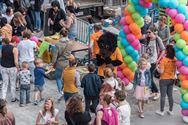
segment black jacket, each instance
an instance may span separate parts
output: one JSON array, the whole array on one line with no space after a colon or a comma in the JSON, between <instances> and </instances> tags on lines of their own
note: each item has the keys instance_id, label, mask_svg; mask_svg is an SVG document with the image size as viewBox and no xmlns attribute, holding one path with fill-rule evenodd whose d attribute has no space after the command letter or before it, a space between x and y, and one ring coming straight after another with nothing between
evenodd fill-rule
<instances>
[{"instance_id":1,"label":"black jacket","mask_svg":"<svg viewBox=\"0 0 188 125\"><path fill-rule=\"evenodd\" d=\"M101 80L99 76L93 73L88 73L88 74L84 76L81 82L81 87L84 88L84 93L85 97L98 97L99 95L100 90L101 86Z\"/></svg>"}]
</instances>

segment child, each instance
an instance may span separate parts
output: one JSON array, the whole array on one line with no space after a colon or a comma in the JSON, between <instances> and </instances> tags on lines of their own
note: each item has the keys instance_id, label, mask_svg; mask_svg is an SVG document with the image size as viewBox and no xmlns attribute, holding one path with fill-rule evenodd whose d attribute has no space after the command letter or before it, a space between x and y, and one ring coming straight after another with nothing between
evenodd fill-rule
<instances>
[{"instance_id":1,"label":"child","mask_svg":"<svg viewBox=\"0 0 188 125\"><path fill-rule=\"evenodd\" d=\"M23 107L25 92L26 94L26 104L30 103L30 86L31 82L30 84L31 78L31 74L29 70L29 66L27 62L23 61L25 62L22 62L22 70L20 71L18 77L19 75L20 85L20 107Z\"/></svg>"},{"instance_id":2,"label":"child","mask_svg":"<svg viewBox=\"0 0 188 125\"><path fill-rule=\"evenodd\" d=\"M144 118L144 101L148 99L149 95L149 89L151 86L151 74L149 70L147 68L147 61L143 58L142 57L139 61L138 66L138 68L136 72L135 71L134 81L134 85L136 89L136 98L138 101L138 107L139 111L140 115L139 113L140 118Z\"/></svg>"},{"instance_id":3,"label":"child","mask_svg":"<svg viewBox=\"0 0 188 125\"><path fill-rule=\"evenodd\" d=\"M41 102L43 100L42 95L43 90L43 86L45 82L44 80L44 76L52 71L52 69L51 69L46 72L44 71L43 66L44 66L43 63L42 59L38 58L34 61L36 68L34 69L35 83L35 99L34 104L37 105L38 105L39 99L39 97Z\"/></svg>"},{"instance_id":4,"label":"child","mask_svg":"<svg viewBox=\"0 0 188 125\"><path fill-rule=\"evenodd\" d=\"M63 73L62 74L63 81L64 85L64 96L65 102L71 97L76 94L78 94L78 87L79 87L81 83L80 82L80 76L79 72L76 71L76 67L77 63L76 58L72 55L70 55L68 59L69 61L69 66L68 66L65 68Z\"/></svg>"},{"instance_id":5,"label":"child","mask_svg":"<svg viewBox=\"0 0 188 125\"><path fill-rule=\"evenodd\" d=\"M101 86L101 80L99 76L94 73L96 68L94 64L89 64L88 67L89 73L83 77L83 78L81 82L81 87L84 88L85 104L85 111L88 111L89 113L89 109L93 112L95 113L95 111L99 101L99 94ZM90 106L91 100L92 102L92 106Z\"/></svg>"},{"instance_id":6,"label":"child","mask_svg":"<svg viewBox=\"0 0 188 125\"><path fill-rule=\"evenodd\" d=\"M144 58L147 62L147 69L150 70L151 66L150 61L149 63L150 58L148 54L147 53L143 53L145 54L142 54L141 58Z\"/></svg>"},{"instance_id":7,"label":"child","mask_svg":"<svg viewBox=\"0 0 188 125\"><path fill-rule=\"evenodd\" d=\"M115 92L115 99L118 104L117 108L119 119L119 125L130 125L131 107L130 109L130 106L128 102L127 102L125 98L126 98L126 96L125 92L121 90L121 91L119 90Z\"/></svg>"}]
</instances>

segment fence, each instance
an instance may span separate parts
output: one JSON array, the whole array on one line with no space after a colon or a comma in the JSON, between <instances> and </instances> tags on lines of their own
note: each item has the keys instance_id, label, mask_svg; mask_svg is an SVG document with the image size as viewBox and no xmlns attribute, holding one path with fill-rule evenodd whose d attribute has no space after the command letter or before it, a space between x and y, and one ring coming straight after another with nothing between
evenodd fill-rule
<instances>
[{"instance_id":1,"label":"fence","mask_svg":"<svg viewBox=\"0 0 188 125\"><path fill-rule=\"evenodd\" d=\"M128 0L103 0L104 4L105 5L109 6L113 6L126 5L128 2Z\"/></svg>"}]
</instances>

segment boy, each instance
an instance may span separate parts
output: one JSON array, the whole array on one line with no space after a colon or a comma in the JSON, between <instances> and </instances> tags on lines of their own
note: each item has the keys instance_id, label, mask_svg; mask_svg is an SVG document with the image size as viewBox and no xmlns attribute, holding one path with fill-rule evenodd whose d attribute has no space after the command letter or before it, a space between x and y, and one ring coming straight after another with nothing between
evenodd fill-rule
<instances>
[{"instance_id":1,"label":"boy","mask_svg":"<svg viewBox=\"0 0 188 125\"><path fill-rule=\"evenodd\" d=\"M43 88L45 82L44 80L44 76L52 71L52 69L51 69L46 72L44 71L43 66L44 66L43 63L42 59L38 58L37 59L36 58L34 62L35 64L34 74L35 78L35 98L34 105L38 105L39 99L39 97L41 102L43 100L42 96Z\"/></svg>"},{"instance_id":2,"label":"boy","mask_svg":"<svg viewBox=\"0 0 188 125\"><path fill-rule=\"evenodd\" d=\"M89 73L83 77L82 81L81 82L81 87L84 88L85 104L85 110L88 111L89 111L89 109L93 112L95 112L97 106L99 101L99 94L101 86L101 80L99 76L94 73L96 69L94 64L89 64L88 67ZM91 100L92 102L92 106L90 106Z\"/></svg>"},{"instance_id":3,"label":"boy","mask_svg":"<svg viewBox=\"0 0 188 125\"><path fill-rule=\"evenodd\" d=\"M22 62L22 69L19 73L20 87L20 107L23 107L25 92L26 94L26 104L30 103L30 88L31 74L29 70L29 66L27 62L23 61L25 62Z\"/></svg>"}]
</instances>

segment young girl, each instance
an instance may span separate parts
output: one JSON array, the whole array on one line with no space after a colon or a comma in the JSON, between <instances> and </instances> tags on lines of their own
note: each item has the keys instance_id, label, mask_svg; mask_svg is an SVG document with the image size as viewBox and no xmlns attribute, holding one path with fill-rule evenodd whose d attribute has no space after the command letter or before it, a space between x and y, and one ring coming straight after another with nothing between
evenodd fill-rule
<instances>
[{"instance_id":1,"label":"young girl","mask_svg":"<svg viewBox=\"0 0 188 125\"><path fill-rule=\"evenodd\" d=\"M144 118L144 101L148 99L149 95L149 90L151 86L151 74L149 70L147 68L147 61L143 58L142 57L139 61L138 66L138 68L136 72L135 71L134 81L134 85L136 89L136 98L138 101L138 107L139 111L140 115L139 113L140 118Z\"/></svg>"},{"instance_id":2,"label":"young girl","mask_svg":"<svg viewBox=\"0 0 188 125\"><path fill-rule=\"evenodd\" d=\"M51 98L49 98L45 100L44 106L43 110L39 111L39 113L36 120L36 125L44 125L42 124L47 125L51 125L58 124L59 122L59 110L55 108L54 104L54 100Z\"/></svg>"}]
</instances>

